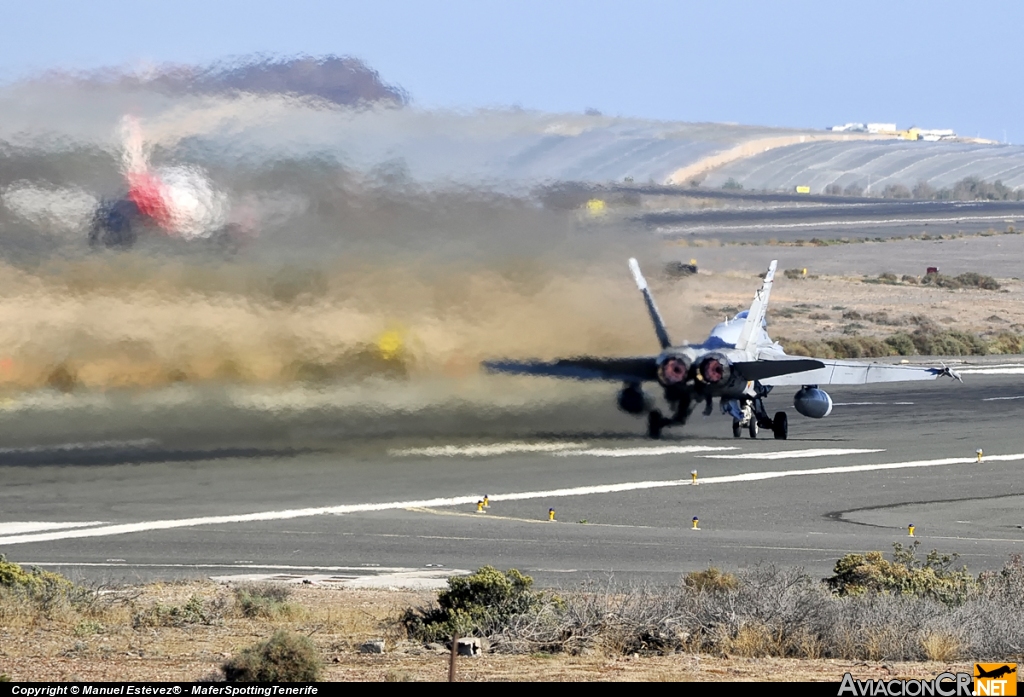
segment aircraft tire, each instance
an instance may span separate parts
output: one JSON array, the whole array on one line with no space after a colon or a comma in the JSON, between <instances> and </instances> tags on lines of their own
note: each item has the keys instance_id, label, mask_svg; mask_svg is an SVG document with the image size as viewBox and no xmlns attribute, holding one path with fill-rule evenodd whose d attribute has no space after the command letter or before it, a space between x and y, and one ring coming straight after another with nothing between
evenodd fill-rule
<instances>
[{"instance_id":1,"label":"aircraft tire","mask_svg":"<svg viewBox=\"0 0 1024 697\"><path fill-rule=\"evenodd\" d=\"M751 439L756 439L758 432L758 427L757 423L756 418L751 418L748 429L749 431L749 435Z\"/></svg>"},{"instance_id":2,"label":"aircraft tire","mask_svg":"<svg viewBox=\"0 0 1024 697\"><path fill-rule=\"evenodd\" d=\"M776 413L773 420L772 430L776 440L786 440L788 437L788 418L784 410Z\"/></svg>"},{"instance_id":3,"label":"aircraft tire","mask_svg":"<svg viewBox=\"0 0 1024 697\"><path fill-rule=\"evenodd\" d=\"M733 432L733 436L738 439L741 435L741 426L739 421L733 419L733 426L732 424Z\"/></svg>"},{"instance_id":4,"label":"aircraft tire","mask_svg":"<svg viewBox=\"0 0 1024 697\"><path fill-rule=\"evenodd\" d=\"M657 408L648 413L648 436L652 439L660 439L665 422L663 415Z\"/></svg>"}]
</instances>

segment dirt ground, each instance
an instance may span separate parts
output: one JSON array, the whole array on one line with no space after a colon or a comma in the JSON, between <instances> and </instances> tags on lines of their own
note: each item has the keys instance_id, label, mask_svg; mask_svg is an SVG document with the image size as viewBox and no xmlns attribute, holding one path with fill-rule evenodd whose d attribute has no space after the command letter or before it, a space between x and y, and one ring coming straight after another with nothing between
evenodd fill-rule
<instances>
[{"instance_id":1,"label":"dirt ground","mask_svg":"<svg viewBox=\"0 0 1024 697\"><path fill-rule=\"evenodd\" d=\"M405 608L430 602L431 593L399 590L358 590L303 585L295 586L284 610L275 618L245 618L237 607L230 587L212 582L196 582L148 585L110 592L88 613L69 610L46 617L27 610L0 605L0 672L15 681L193 681L215 677L222 662L243 648L267 638L280 627L310 636L324 660L324 681L446 681L450 654L440 645L429 647L406 640L396 619ZM932 678L942 672L969 671L969 664L929 662L907 663L732 657L686 654L663 656L626 656L597 651L582 656L487 654L479 658L458 658L457 677L460 681L840 681L846 671L859 679ZM202 599L205 617L186 620L167 610L185 605L194 596ZM385 639L386 654L360 654L359 645L371 639Z\"/></svg>"}]
</instances>

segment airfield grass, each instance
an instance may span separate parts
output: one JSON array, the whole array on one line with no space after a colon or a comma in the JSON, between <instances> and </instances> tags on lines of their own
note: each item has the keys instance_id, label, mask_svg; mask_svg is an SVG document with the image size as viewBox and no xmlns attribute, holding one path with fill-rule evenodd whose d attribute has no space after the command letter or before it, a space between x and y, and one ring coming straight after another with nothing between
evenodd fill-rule
<instances>
[{"instance_id":1,"label":"airfield grass","mask_svg":"<svg viewBox=\"0 0 1024 697\"><path fill-rule=\"evenodd\" d=\"M0 672L15 681L191 681L219 678L219 668L229 657L283 629L311 638L323 663L322 681L446 681L450 653L443 647L408 641L397 620L405 608L428 604L437 594L425 591L344 589L319 586L292 586L286 613L247 615L238 603L235 588L209 581L191 581L103 589L97 599L83 606L42 607L0 600ZM675 653L668 655L632 655L607 647L578 655L543 653L513 655L490 653L478 658L460 658L456 667L460 681L635 681L840 680L847 671L859 679L931 678L944 671L968 671L967 662L815 659L742 656L742 647L734 654ZM387 652L381 655L359 653L359 646L367 640L384 638Z\"/></svg>"}]
</instances>

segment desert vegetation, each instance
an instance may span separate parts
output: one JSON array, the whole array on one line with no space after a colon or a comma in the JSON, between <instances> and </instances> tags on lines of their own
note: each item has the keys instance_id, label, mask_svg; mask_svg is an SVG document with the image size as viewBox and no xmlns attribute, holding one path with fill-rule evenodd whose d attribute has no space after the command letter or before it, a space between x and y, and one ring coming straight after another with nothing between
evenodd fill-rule
<instances>
[{"instance_id":1,"label":"desert vegetation","mask_svg":"<svg viewBox=\"0 0 1024 697\"><path fill-rule=\"evenodd\" d=\"M231 681L336 680L353 676L383 680L444 679L451 635L480 637L487 655L460 668L465 677L501 677L505 679L688 676L704 662L746 659L805 661L800 664L758 664L760 679L812 662L833 679L859 662L1020 660L1024 653L1024 560L1013 556L999 570L973 575L950 554L921 554L917 544L895 547L890 555L874 552L844 555L827 579L815 579L800 569L764 563L735 573L713 567L686 574L673 586L595 582L555 590L535 588L530 576L485 566L472 575L450 577L446 588L433 594L265 584L226 585L201 582L87 588L52 573L0 560L0 673L16 680L111 679ZM387 654L361 654L360 647L369 640L386 644ZM846 661L840 669L827 661Z\"/></svg>"},{"instance_id":2,"label":"desert vegetation","mask_svg":"<svg viewBox=\"0 0 1024 697\"><path fill-rule=\"evenodd\" d=\"M865 660L953 660L984 656L996 660L1010 660L1024 654L1024 563L1019 556L1008 561L1000 571L973 576L965 567L955 567L956 556L932 552L920 559L916 543L909 548L896 544L890 561L879 552L846 555L836 563L833 577L815 580L802 571L765 564L734 574L711 568L684 576L679 585L668 588L640 585L593 584L557 593L534 591L516 570L504 575L488 566L466 579L453 579L434 606L407 611L402 620L412 638L431 641L460 624L460 633L472 633L487 639L493 651L515 653L547 652L576 654L591 651L650 654L687 652L754 657L771 656Z\"/></svg>"},{"instance_id":3,"label":"desert vegetation","mask_svg":"<svg viewBox=\"0 0 1024 697\"><path fill-rule=\"evenodd\" d=\"M950 201L948 200L965 201L982 200L993 201L1024 200L1024 189L1013 189L1004 185L1002 181L988 182L975 176L968 176L956 182L952 187L935 188L922 179L911 188L903 184L895 183L887 185L878 193L873 194L882 198ZM864 189L856 184L850 184L845 189L836 184L825 187L824 193L830 195L859 196L865 195Z\"/></svg>"}]
</instances>

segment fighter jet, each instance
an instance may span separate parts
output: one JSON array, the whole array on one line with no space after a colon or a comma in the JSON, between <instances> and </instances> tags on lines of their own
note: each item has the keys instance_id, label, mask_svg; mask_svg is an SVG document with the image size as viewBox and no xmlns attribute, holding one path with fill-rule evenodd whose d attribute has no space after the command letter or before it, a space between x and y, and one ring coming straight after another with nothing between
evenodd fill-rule
<instances>
[{"instance_id":1,"label":"fighter jet","mask_svg":"<svg viewBox=\"0 0 1024 697\"><path fill-rule=\"evenodd\" d=\"M566 358L548 362L535 360L521 361L496 360L483 363L489 372L623 382L617 401L620 409L636 416L647 415L647 435L659 439L665 426L684 425L697 403L704 402L704 416L712 414L714 398L719 398L721 412L732 417L733 435L739 438L745 428L752 439L757 437L760 428L770 429L777 440L788 438L788 416L783 410L770 417L762 401L775 386L800 385L794 399L794 408L805 417L822 418L832 413L833 399L818 386L825 384L858 384L936 379L942 375L962 381L958 374L949 368L882 364L789 356L766 332L766 312L778 261L772 261L749 309L717 325L702 343L674 345L635 258L629 260L629 268L646 304L661 350L658 355L620 358L582 357ZM658 383L672 411L667 418L643 389L647 383Z\"/></svg>"}]
</instances>

